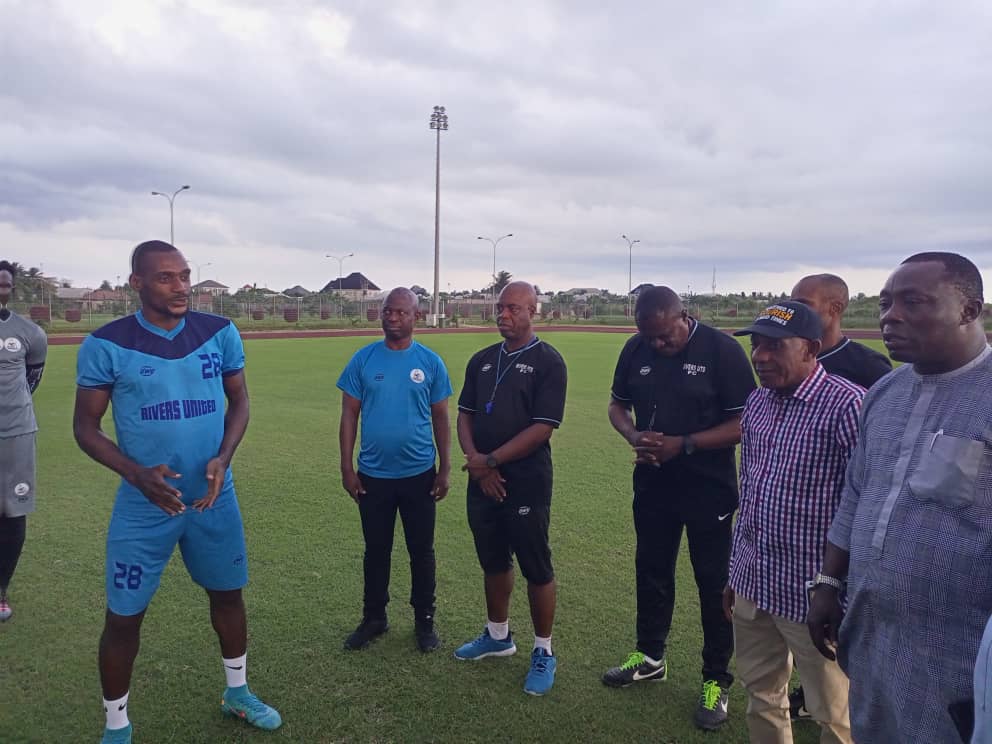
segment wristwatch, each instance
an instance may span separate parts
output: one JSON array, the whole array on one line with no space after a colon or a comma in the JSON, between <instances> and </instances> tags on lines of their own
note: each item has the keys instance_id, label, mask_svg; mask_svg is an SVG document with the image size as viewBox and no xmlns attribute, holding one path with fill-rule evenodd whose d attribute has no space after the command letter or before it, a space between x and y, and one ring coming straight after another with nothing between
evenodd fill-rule
<instances>
[{"instance_id":1,"label":"wristwatch","mask_svg":"<svg viewBox=\"0 0 992 744\"><path fill-rule=\"evenodd\" d=\"M818 572L811 583L811 587L814 588L819 585L825 585L833 587L838 591L843 591L846 582L834 577Z\"/></svg>"},{"instance_id":2,"label":"wristwatch","mask_svg":"<svg viewBox=\"0 0 992 744\"><path fill-rule=\"evenodd\" d=\"M682 453L685 455L692 455L696 450L696 443L694 439L691 435L684 435L682 442Z\"/></svg>"},{"instance_id":3,"label":"wristwatch","mask_svg":"<svg viewBox=\"0 0 992 744\"><path fill-rule=\"evenodd\" d=\"M498 467L499 464L495 456L491 454L489 454L486 459L486 465L490 468L494 469Z\"/></svg>"}]
</instances>

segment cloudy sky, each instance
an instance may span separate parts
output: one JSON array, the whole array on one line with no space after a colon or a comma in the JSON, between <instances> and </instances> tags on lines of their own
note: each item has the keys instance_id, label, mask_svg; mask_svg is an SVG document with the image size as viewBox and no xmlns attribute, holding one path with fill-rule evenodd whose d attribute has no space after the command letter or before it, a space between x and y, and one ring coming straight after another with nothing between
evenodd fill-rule
<instances>
[{"instance_id":1,"label":"cloudy sky","mask_svg":"<svg viewBox=\"0 0 992 744\"><path fill-rule=\"evenodd\" d=\"M893 265L915 251L950 248L969 256L992 278L992 3L821 0L604 3L585 0L506 0L500 3L367 0L333 2L0 0L0 253L83 287L126 275L128 251L140 240L169 237L169 204L148 192L192 185L175 200L175 240L202 274L226 284L318 288L338 275L338 262L324 256L352 253L343 270L362 272L381 287L417 284L433 289L435 136L427 126L433 105L446 106L451 129L441 135L441 290L483 287L492 273L492 245L476 237L515 234L500 244L496 267L552 290L589 286L626 290L629 252L621 233L640 240L633 250L633 279L708 292L715 266L718 291L785 290L806 271L831 270L845 275L853 290L874 294Z\"/></svg>"}]
</instances>

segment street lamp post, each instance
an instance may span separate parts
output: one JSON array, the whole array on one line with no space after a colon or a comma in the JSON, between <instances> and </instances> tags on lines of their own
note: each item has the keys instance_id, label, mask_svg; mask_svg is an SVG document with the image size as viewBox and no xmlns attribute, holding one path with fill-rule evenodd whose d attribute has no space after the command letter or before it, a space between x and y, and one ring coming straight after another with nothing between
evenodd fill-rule
<instances>
[{"instance_id":1,"label":"street lamp post","mask_svg":"<svg viewBox=\"0 0 992 744\"><path fill-rule=\"evenodd\" d=\"M170 213L170 244L174 246L175 245L174 236L174 201L179 192L190 189L190 185L183 185L170 195L162 192L152 191L151 194L165 197L169 201Z\"/></svg>"},{"instance_id":2,"label":"street lamp post","mask_svg":"<svg viewBox=\"0 0 992 744\"><path fill-rule=\"evenodd\" d=\"M436 131L436 183L435 218L434 280L433 309L434 322L438 324L439 312L439 220L440 198L440 132L448 130L448 117L443 106L434 106L429 125L430 129Z\"/></svg>"},{"instance_id":3,"label":"street lamp post","mask_svg":"<svg viewBox=\"0 0 992 744\"><path fill-rule=\"evenodd\" d=\"M339 293L339 307L341 307L340 300L340 293L342 288L343 266L343 262L346 258L355 256L353 252L352 253L346 254L342 256L338 256L327 254L324 257L336 259L339 263L338 291Z\"/></svg>"},{"instance_id":4,"label":"street lamp post","mask_svg":"<svg viewBox=\"0 0 992 744\"><path fill-rule=\"evenodd\" d=\"M493 313L494 319L496 313L495 309L496 303L496 284L497 280L496 269L496 256L498 243L499 244L503 239L514 236L511 232L494 240L494 239L482 236L478 236L477 239L491 242L493 246L493 272L492 277L493 281L492 290Z\"/></svg>"},{"instance_id":5,"label":"street lamp post","mask_svg":"<svg viewBox=\"0 0 992 744\"><path fill-rule=\"evenodd\" d=\"M633 244L640 243L639 239L630 240L625 234L620 236L628 243L629 252L628 271L628 294L627 313L628 317L632 317L632 248Z\"/></svg>"}]
</instances>

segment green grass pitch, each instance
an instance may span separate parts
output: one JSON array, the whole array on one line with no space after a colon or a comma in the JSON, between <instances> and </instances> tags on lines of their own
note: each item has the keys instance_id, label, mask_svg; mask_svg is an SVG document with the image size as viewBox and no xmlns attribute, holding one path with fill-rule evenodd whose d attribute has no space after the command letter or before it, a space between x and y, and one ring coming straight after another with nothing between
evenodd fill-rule
<instances>
[{"instance_id":1,"label":"green grass pitch","mask_svg":"<svg viewBox=\"0 0 992 744\"><path fill-rule=\"evenodd\" d=\"M716 735L695 731L690 719L699 694L701 635L692 571L684 547L679 566L679 593L669 651L670 680L619 690L604 688L598 676L634 648L633 528L630 507L630 453L607 421L606 408L615 360L626 334L548 333L545 338L559 349L569 366L569 391L564 425L553 437L555 481L551 537L560 592L554 644L561 663L552 694L536 699L522 693L532 636L523 581L518 582L510 616L521 650L510 658L458 663L452 649L480 631L485 619L482 583L464 510L465 479L455 443L452 492L439 506L436 545L438 564L438 624L445 646L437 653L422 656L415 648L409 604L409 571L399 526L394 552L390 632L365 652L344 652L340 644L360 618L362 539L357 509L340 487L337 436L340 401L335 379L353 351L374 339L249 340L246 345L252 420L233 467L249 544L250 583L246 591L250 631L249 680L254 690L281 711L285 723L277 733L260 732L220 716L219 705L224 679L204 593L189 580L177 553L148 612L131 691L130 713L137 742L670 742L745 742L743 691L736 684L731 693L731 721ZM35 397L39 424L39 509L29 519L26 547L11 589L15 618L0 627L0 738L5 742L97 741L103 726L95 651L104 611L104 541L117 478L78 451L71 434L76 346L52 346L43 384ZM499 338L495 333L421 336L446 359L455 389L451 419L469 355ZM797 725L797 743L815 741L816 726Z\"/></svg>"}]
</instances>

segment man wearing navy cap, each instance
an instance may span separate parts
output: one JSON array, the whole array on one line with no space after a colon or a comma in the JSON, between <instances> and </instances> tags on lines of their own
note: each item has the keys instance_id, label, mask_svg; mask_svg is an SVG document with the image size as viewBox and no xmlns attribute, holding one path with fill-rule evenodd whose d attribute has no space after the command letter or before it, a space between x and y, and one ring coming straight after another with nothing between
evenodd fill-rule
<instances>
[{"instance_id":1,"label":"man wearing navy cap","mask_svg":"<svg viewBox=\"0 0 992 744\"><path fill-rule=\"evenodd\" d=\"M762 387L750 394L741 419L740 512L734 529L729 582L724 594L724 609L734 625L738 675L748 694L747 725L751 741L766 744L792 743L788 690L793 658L803 680L808 711L821 727L821 743L846 744L852 741L848 712L848 680L838 665L818 654L805 625L807 610L806 586L819 569L828 528L839 505L847 464L857 440L858 418L864 389L840 376L829 375L818 360L823 332L821 320L811 308L797 301L784 301L768 306L750 326L734 334L751 337L751 359Z\"/></svg>"}]
</instances>

